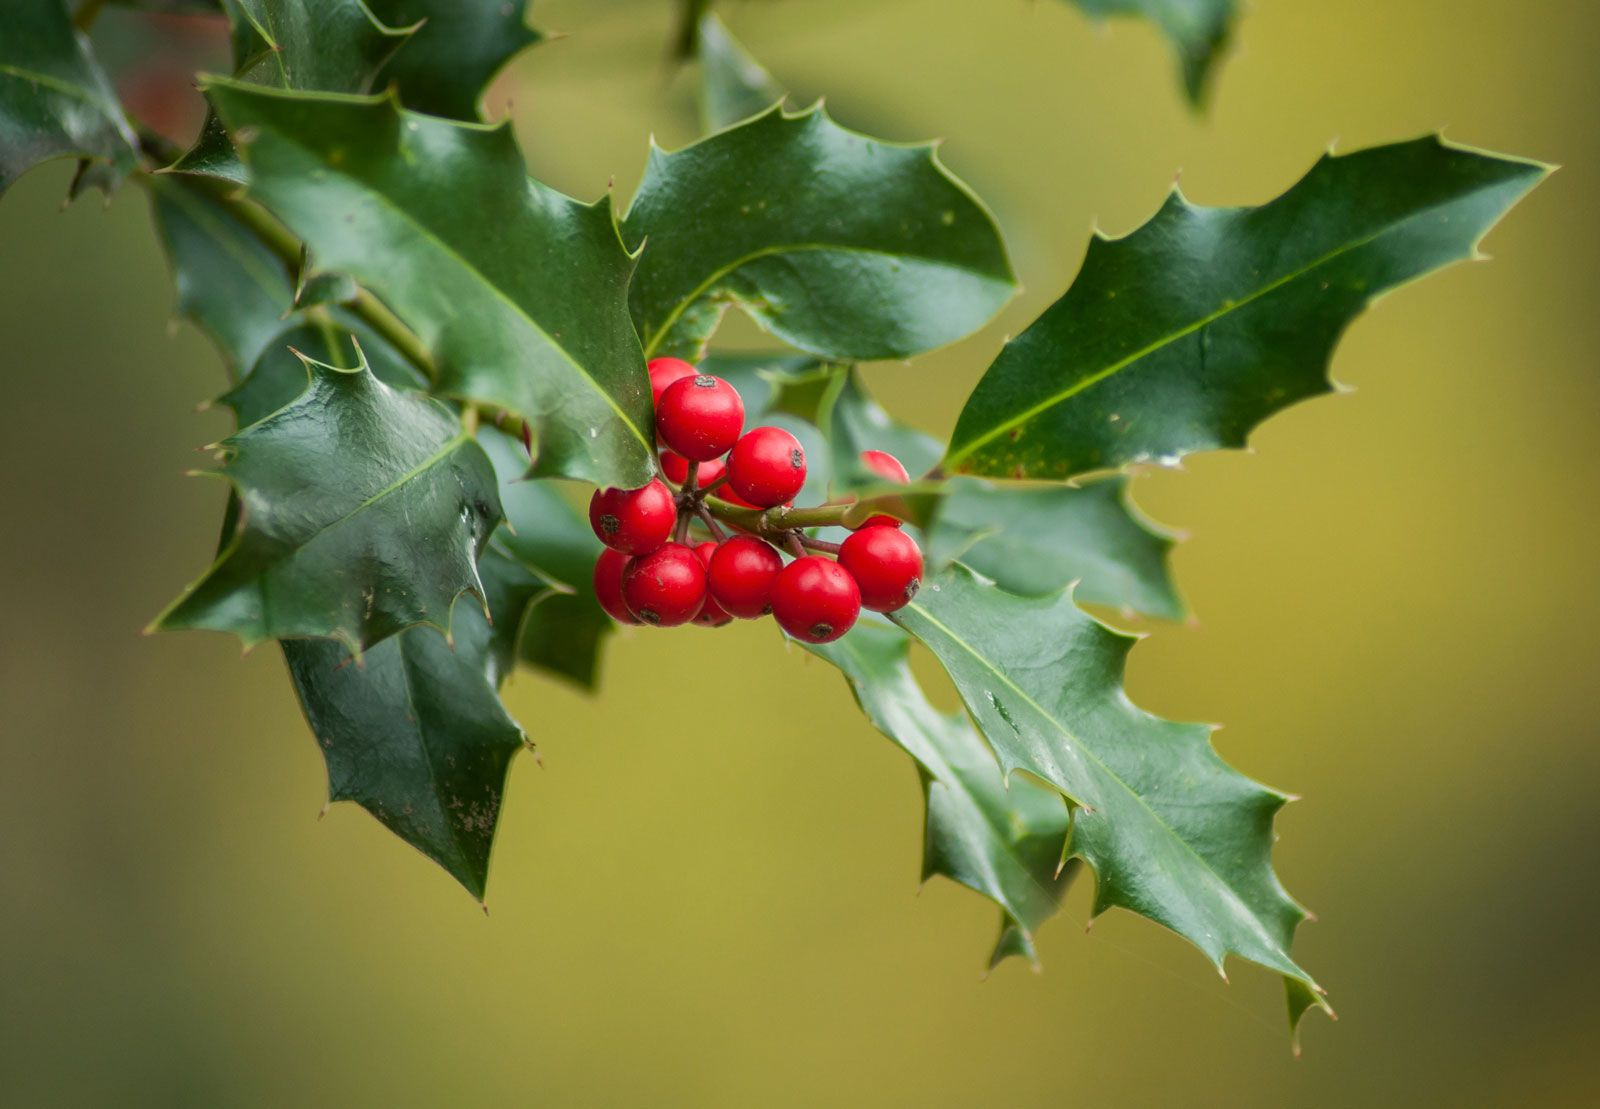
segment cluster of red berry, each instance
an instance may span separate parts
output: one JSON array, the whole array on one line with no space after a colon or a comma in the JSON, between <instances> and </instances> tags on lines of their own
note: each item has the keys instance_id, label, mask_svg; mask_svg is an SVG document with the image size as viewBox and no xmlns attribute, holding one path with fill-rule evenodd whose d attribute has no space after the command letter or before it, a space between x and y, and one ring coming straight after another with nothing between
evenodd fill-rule
<instances>
[{"instance_id":1,"label":"cluster of red berry","mask_svg":"<svg viewBox=\"0 0 1600 1109\"><path fill-rule=\"evenodd\" d=\"M853 626L862 608L891 613L909 602L919 586L924 563L917 544L891 516L873 515L840 545L820 541L770 518L736 510L790 509L806 478L805 449L791 433L770 425L743 432L744 405L735 387L677 358L657 358L649 365L663 475L677 490L658 478L640 489L597 489L588 508L591 525L605 547L594 568L594 588L602 608L618 622L670 626L691 622L711 626L772 614L788 635L819 644L839 638ZM866 467L888 480L907 483L907 471L891 454L870 450L861 455ZM697 519L711 538L691 544L689 526ZM709 497L736 508L731 514L707 503ZM782 550L795 556L786 565Z\"/></svg>"}]
</instances>

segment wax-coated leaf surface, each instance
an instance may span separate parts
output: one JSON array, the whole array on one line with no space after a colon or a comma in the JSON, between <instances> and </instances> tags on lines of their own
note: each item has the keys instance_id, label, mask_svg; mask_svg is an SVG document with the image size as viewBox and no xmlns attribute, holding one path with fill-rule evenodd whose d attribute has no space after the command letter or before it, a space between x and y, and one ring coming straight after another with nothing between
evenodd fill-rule
<instances>
[{"instance_id":1,"label":"wax-coated leaf surface","mask_svg":"<svg viewBox=\"0 0 1600 1109\"><path fill-rule=\"evenodd\" d=\"M1170 576L1168 557L1175 539L1145 519L1130 503L1126 477L1112 476L1076 487L953 479L939 500L926 535L928 565L938 568L958 559L1010 592L1028 595L1055 593L1076 581L1075 599L1167 619L1180 619L1186 611Z\"/></svg>"},{"instance_id":2,"label":"wax-coated leaf surface","mask_svg":"<svg viewBox=\"0 0 1600 1109\"><path fill-rule=\"evenodd\" d=\"M633 316L649 356L669 354L697 360L727 307L737 305L773 335L800 349L833 359L906 357L959 339L986 323L1014 292L1015 282L994 220L969 190L942 167L930 146L891 145L844 129L815 108L792 116L775 109L672 153L652 147L645 175L622 228L629 245L645 248L630 291Z\"/></svg>"},{"instance_id":3,"label":"wax-coated leaf surface","mask_svg":"<svg viewBox=\"0 0 1600 1109\"><path fill-rule=\"evenodd\" d=\"M1536 163L1472 151L1430 137L1339 156L1328 155L1282 197L1257 208L1209 208L1190 205L1177 191L1149 222L1123 239L1093 238L1078 277L1066 294L1003 349L961 412L944 464L950 471L1003 477L1059 479L1147 460L1173 461L1192 451L1244 445L1248 432L1268 416L1301 399L1330 391L1327 361L1341 332L1377 295L1472 254L1483 234L1549 171Z\"/></svg>"},{"instance_id":4,"label":"wax-coated leaf surface","mask_svg":"<svg viewBox=\"0 0 1600 1109\"><path fill-rule=\"evenodd\" d=\"M74 192L87 183L109 189L134 167L136 141L107 78L90 53L88 40L74 29L63 0L8 0L0 17L0 193L31 167L54 158L68 156L94 160L92 168L74 183Z\"/></svg>"},{"instance_id":5,"label":"wax-coated leaf surface","mask_svg":"<svg viewBox=\"0 0 1600 1109\"><path fill-rule=\"evenodd\" d=\"M1075 806L1067 854L1084 859L1096 875L1094 914L1119 905L1165 925L1198 946L1219 969L1227 955L1236 954L1284 975L1294 1019L1320 994L1313 980L1288 954L1295 928L1307 914L1284 890L1271 866L1272 820L1288 797L1252 781L1227 766L1210 745L1210 726L1166 721L1133 706L1122 687L1125 658L1136 638L1112 630L1081 611L1066 592L1042 598L1016 597L957 563L932 579L893 619L938 656L1008 776L1021 770L1058 789Z\"/></svg>"},{"instance_id":6,"label":"wax-coated leaf surface","mask_svg":"<svg viewBox=\"0 0 1600 1109\"><path fill-rule=\"evenodd\" d=\"M1199 106L1206 99L1214 76L1214 70L1228 44L1237 14L1237 0L1069 0L1093 18L1141 17L1155 24L1169 40L1177 56L1185 89L1191 102Z\"/></svg>"},{"instance_id":7,"label":"wax-coated leaf surface","mask_svg":"<svg viewBox=\"0 0 1600 1109\"><path fill-rule=\"evenodd\" d=\"M601 610L593 591L593 568L602 548L587 519L574 509L555 482L521 480L527 459L520 442L487 428L479 436L499 475L506 523L495 539L495 546L527 573L561 586L564 591L541 599L532 609L514 607L505 614L493 607L497 630L509 622L516 626L515 647L519 660L591 691L598 685L600 652L616 624ZM516 607L520 598L512 593L505 602Z\"/></svg>"},{"instance_id":8,"label":"wax-coated leaf surface","mask_svg":"<svg viewBox=\"0 0 1600 1109\"><path fill-rule=\"evenodd\" d=\"M219 81L208 86L213 103L234 134L245 134L251 193L307 243L319 268L349 273L386 303L416 332L438 363L440 392L506 408L530 422L536 446L532 473L634 488L648 480L654 466L651 401L644 366L627 311L627 284L634 265L618 237L608 201L585 206L529 179L509 128L466 125L399 110L392 100L281 92Z\"/></svg>"},{"instance_id":9,"label":"wax-coated leaf surface","mask_svg":"<svg viewBox=\"0 0 1600 1109\"><path fill-rule=\"evenodd\" d=\"M541 41L542 35L526 25L526 0L368 0L369 6L388 26L417 28L412 36L380 72L373 87L379 89L393 83L406 106L426 113L464 120L476 120L485 88L497 72L518 52Z\"/></svg>"},{"instance_id":10,"label":"wax-coated leaf surface","mask_svg":"<svg viewBox=\"0 0 1600 1109\"><path fill-rule=\"evenodd\" d=\"M484 897L490 854L510 760L526 742L522 728L508 715L497 695L490 650L490 629L478 606L462 604L455 609L453 644L436 627L416 626L369 649L357 663L343 646L331 640L290 640L282 644L296 690L328 767L330 801L356 801L397 835L440 864L476 898Z\"/></svg>"},{"instance_id":11,"label":"wax-coated leaf surface","mask_svg":"<svg viewBox=\"0 0 1600 1109\"><path fill-rule=\"evenodd\" d=\"M213 566L155 622L162 629L203 628L235 632L247 645L275 637L331 637L355 651L418 623L449 628L451 607L462 593L482 593L475 564L484 542L500 518L499 492L489 460L448 409L434 399L384 386L368 369L346 370L308 362L313 382L293 403L223 441L228 460L223 470L242 504L241 524Z\"/></svg>"},{"instance_id":12,"label":"wax-coated leaf surface","mask_svg":"<svg viewBox=\"0 0 1600 1109\"><path fill-rule=\"evenodd\" d=\"M1059 793L1019 777L1007 785L991 750L963 713L945 715L934 708L916 682L907 659L909 640L899 629L866 620L837 642L808 648L842 669L861 707L875 726L916 760L926 799L923 879L939 873L995 901L1002 911L1001 933L991 958L991 967L1009 954L1021 954L1037 965L1033 934L1054 913L1072 875L1057 875L1068 827L1068 811Z\"/></svg>"},{"instance_id":13,"label":"wax-coated leaf surface","mask_svg":"<svg viewBox=\"0 0 1600 1109\"><path fill-rule=\"evenodd\" d=\"M709 13L701 19L698 48L701 70L699 105L703 131L709 133L729 126L767 110L784 98L785 90L733 36L717 15Z\"/></svg>"}]
</instances>

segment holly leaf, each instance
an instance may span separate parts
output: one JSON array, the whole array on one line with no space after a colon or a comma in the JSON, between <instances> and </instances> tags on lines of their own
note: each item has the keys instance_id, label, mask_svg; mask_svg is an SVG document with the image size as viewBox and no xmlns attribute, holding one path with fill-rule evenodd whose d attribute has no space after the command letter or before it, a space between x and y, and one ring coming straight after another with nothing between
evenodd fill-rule
<instances>
[{"instance_id":1,"label":"holly leaf","mask_svg":"<svg viewBox=\"0 0 1600 1109\"><path fill-rule=\"evenodd\" d=\"M306 357L341 369L365 365L380 382L399 390L426 389L426 379L378 335L340 309L324 313L296 314L285 328L276 334L240 383L219 399L235 411L238 426L246 427L282 409L306 391L309 384L304 361Z\"/></svg>"},{"instance_id":2,"label":"holly leaf","mask_svg":"<svg viewBox=\"0 0 1600 1109\"><path fill-rule=\"evenodd\" d=\"M515 54L542 41L544 36L526 25L527 0L367 0L378 17L391 26L416 27L415 33L381 70L373 87L395 86L402 101L411 108L434 115L470 121L479 119L479 106L487 85Z\"/></svg>"},{"instance_id":3,"label":"holly leaf","mask_svg":"<svg viewBox=\"0 0 1600 1109\"><path fill-rule=\"evenodd\" d=\"M861 708L874 725L916 760L926 799L923 880L940 874L993 900L1001 908L1001 932L989 964L992 968L1009 955L1022 954L1037 966L1034 936L1039 926L1056 912L1072 873L1057 875L1068 828L1068 810L1056 792L1020 777L1007 785L992 752L962 712L946 716L935 709L916 682L908 662L909 638L895 627L864 621L840 641L808 649L842 669Z\"/></svg>"},{"instance_id":4,"label":"holly leaf","mask_svg":"<svg viewBox=\"0 0 1600 1109\"><path fill-rule=\"evenodd\" d=\"M502 609L491 606L497 628L507 625L517 628L513 645L518 659L591 692L597 687L600 652L616 625L600 607L593 591L593 568L602 548L587 520L572 507L554 482L522 480L526 457L520 442L487 427L479 437L500 478L506 524L496 536L496 547L525 572L538 580L560 584L561 592L541 599L531 611L524 607ZM507 598L515 606L519 598Z\"/></svg>"},{"instance_id":5,"label":"holly leaf","mask_svg":"<svg viewBox=\"0 0 1600 1109\"><path fill-rule=\"evenodd\" d=\"M231 214L221 200L183 178L171 175L152 175L147 183L156 224L173 272L179 312L195 322L222 351L232 380L241 378L285 329L285 318L293 304L293 282L281 259ZM306 378L302 367L297 374L301 388Z\"/></svg>"},{"instance_id":6,"label":"holly leaf","mask_svg":"<svg viewBox=\"0 0 1600 1109\"><path fill-rule=\"evenodd\" d=\"M385 24L363 0L225 0L232 19L248 24L248 31L235 34L235 63L250 70L259 81L278 88L357 93L370 89L379 71L412 34L412 28Z\"/></svg>"},{"instance_id":7,"label":"holly leaf","mask_svg":"<svg viewBox=\"0 0 1600 1109\"><path fill-rule=\"evenodd\" d=\"M1176 538L1144 518L1131 503L1127 478L1114 476L1076 487L953 479L937 501L926 535L926 557L930 567L942 567L957 559L1010 592L1026 595L1053 594L1076 582L1075 599L1167 619L1181 619L1187 612L1170 575L1169 556Z\"/></svg>"},{"instance_id":8,"label":"holly leaf","mask_svg":"<svg viewBox=\"0 0 1600 1109\"><path fill-rule=\"evenodd\" d=\"M228 460L222 471L242 504L241 520L213 566L152 624L152 629L203 628L234 632L248 647L268 638L329 637L355 653L419 622L446 631L455 600L465 592L483 595L476 567L479 552L501 515L491 463L448 408L428 397L387 387L364 366L348 371L306 359L312 385L292 403L222 442Z\"/></svg>"},{"instance_id":9,"label":"holly leaf","mask_svg":"<svg viewBox=\"0 0 1600 1109\"><path fill-rule=\"evenodd\" d=\"M1209 94L1215 67L1228 45L1238 13L1236 0L1069 0L1092 18L1139 17L1149 20L1169 39L1178 59L1185 90L1191 103L1197 107L1203 105Z\"/></svg>"},{"instance_id":10,"label":"holly leaf","mask_svg":"<svg viewBox=\"0 0 1600 1109\"><path fill-rule=\"evenodd\" d=\"M785 90L734 37L720 18L713 13L707 13L700 21L698 43L701 74L698 96L702 130L708 133L719 130L767 110L784 99Z\"/></svg>"},{"instance_id":11,"label":"holly leaf","mask_svg":"<svg viewBox=\"0 0 1600 1109\"><path fill-rule=\"evenodd\" d=\"M1040 599L1014 596L957 563L931 580L893 619L933 651L950 675L974 721L991 744L1007 777L1020 770L1058 789L1072 807L1073 819L1064 856L1082 858L1097 876L1093 914L1118 905L1163 924L1198 946L1218 968L1233 953L1284 975L1294 1021L1313 1003L1327 1008L1319 986L1288 954L1295 929L1308 913L1287 895L1271 867L1272 819L1289 797L1243 777L1224 763L1210 745L1210 726L1165 721L1133 706L1123 687L1124 660L1136 637L1115 631L1080 611L1066 591Z\"/></svg>"},{"instance_id":12,"label":"holly leaf","mask_svg":"<svg viewBox=\"0 0 1600 1109\"><path fill-rule=\"evenodd\" d=\"M1265 418L1299 400L1331 391L1327 368L1334 343L1353 318L1380 294L1474 253L1479 241L1507 210L1550 171L1537 163L1474 151L1430 137L1340 156L1328 155L1279 199L1257 208L1209 208L1190 205L1176 190L1154 218L1124 239L1093 238L1078 277L1066 294L1000 352L959 415L945 463L950 471L1003 477L1059 479L1152 459L1170 463L1195 450L1243 446L1248 432Z\"/></svg>"},{"instance_id":13,"label":"holly leaf","mask_svg":"<svg viewBox=\"0 0 1600 1109\"><path fill-rule=\"evenodd\" d=\"M91 183L108 192L137 165L137 143L109 82L92 55L87 39L75 30L62 0L8 0L6 12L0 19L0 193L30 168L51 159L68 156L87 160L72 186L72 196Z\"/></svg>"},{"instance_id":14,"label":"holly leaf","mask_svg":"<svg viewBox=\"0 0 1600 1109\"><path fill-rule=\"evenodd\" d=\"M342 645L330 640L288 640L283 647L295 688L327 765L330 801L355 801L396 834L439 864L480 901L484 896L490 853L511 759L529 740L498 699L491 647L491 630L477 606L463 605L456 608L451 639L434 627L417 626L382 642L354 660Z\"/></svg>"},{"instance_id":15,"label":"holly leaf","mask_svg":"<svg viewBox=\"0 0 1600 1109\"><path fill-rule=\"evenodd\" d=\"M572 477L603 485L636 487L649 479L655 464L649 383L625 300L634 261L622 247L607 200L584 206L528 178L509 127L483 128L402 111L392 99L324 96L255 88L215 79L206 85L213 103L236 137L244 133L251 194L305 242L320 268L349 274L384 301L414 330L438 363L437 392L507 409L530 423L535 441L534 475Z\"/></svg>"},{"instance_id":16,"label":"holly leaf","mask_svg":"<svg viewBox=\"0 0 1600 1109\"><path fill-rule=\"evenodd\" d=\"M858 135L835 124L819 107L792 116L776 109L671 154L653 145L643 180L622 227L630 247L645 247L629 294L634 318L648 357L669 354L698 360L727 307L737 305L767 331L801 350L837 360L906 357L953 341L984 325L1015 291L1015 282L994 220L972 193L941 166L932 146L900 146Z\"/></svg>"}]
</instances>

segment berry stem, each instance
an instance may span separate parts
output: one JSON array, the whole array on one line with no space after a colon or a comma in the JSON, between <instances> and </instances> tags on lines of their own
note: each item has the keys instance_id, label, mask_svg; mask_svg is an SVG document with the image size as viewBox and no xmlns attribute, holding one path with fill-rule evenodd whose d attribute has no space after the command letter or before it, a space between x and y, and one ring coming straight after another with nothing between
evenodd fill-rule
<instances>
[{"instance_id":1,"label":"berry stem","mask_svg":"<svg viewBox=\"0 0 1600 1109\"><path fill-rule=\"evenodd\" d=\"M802 533L796 533L800 542L805 548L837 555L841 548L840 544L834 543L813 538Z\"/></svg>"},{"instance_id":2,"label":"berry stem","mask_svg":"<svg viewBox=\"0 0 1600 1109\"><path fill-rule=\"evenodd\" d=\"M729 479L729 475L725 472L724 474L708 484L704 488L699 491L701 496L709 494L715 490L726 484Z\"/></svg>"},{"instance_id":3,"label":"berry stem","mask_svg":"<svg viewBox=\"0 0 1600 1109\"><path fill-rule=\"evenodd\" d=\"M797 559L805 557L805 548L799 531L789 531L784 534L785 542L791 554Z\"/></svg>"},{"instance_id":4,"label":"berry stem","mask_svg":"<svg viewBox=\"0 0 1600 1109\"><path fill-rule=\"evenodd\" d=\"M728 537L727 533L720 525L707 507L703 503L696 505L695 512L705 524L717 542L725 541Z\"/></svg>"},{"instance_id":5,"label":"berry stem","mask_svg":"<svg viewBox=\"0 0 1600 1109\"><path fill-rule=\"evenodd\" d=\"M781 506L765 510L743 508L724 502L715 502L708 505L709 510L720 519L741 529L765 537L775 537L790 529L843 525L848 510L855 506L849 503L803 509L785 508Z\"/></svg>"}]
</instances>

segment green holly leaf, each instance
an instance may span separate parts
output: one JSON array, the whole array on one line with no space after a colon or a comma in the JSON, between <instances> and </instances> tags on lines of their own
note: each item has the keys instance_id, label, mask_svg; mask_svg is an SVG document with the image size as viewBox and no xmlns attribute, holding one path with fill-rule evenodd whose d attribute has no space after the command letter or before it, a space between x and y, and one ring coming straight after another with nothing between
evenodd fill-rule
<instances>
[{"instance_id":1,"label":"green holly leaf","mask_svg":"<svg viewBox=\"0 0 1600 1109\"><path fill-rule=\"evenodd\" d=\"M1173 462L1190 451L1243 445L1250 428L1296 401L1331 390L1326 370L1333 346L1350 321L1380 294L1473 253L1481 238L1507 210L1550 171L1540 164L1456 147L1430 137L1323 159L1283 197L1258 208L1207 208L1190 205L1176 190L1154 218L1124 239L1093 238L1079 276L1065 295L1005 347L979 383L959 417L945 463L950 471L1006 477L1060 479L1148 460Z\"/></svg>"},{"instance_id":2,"label":"green holly leaf","mask_svg":"<svg viewBox=\"0 0 1600 1109\"><path fill-rule=\"evenodd\" d=\"M959 339L986 323L1015 291L1014 279L994 220L969 190L941 166L931 146L892 145L845 130L815 108L793 116L774 110L669 154L652 145L646 173L622 227L627 243L644 249L630 292L633 316L649 357L666 353L697 360L728 306L737 305L773 335L802 350L837 360L906 357Z\"/></svg>"},{"instance_id":3,"label":"green holly leaf","mask_svg":"<svg viewBox=\"0 0 1600 1109\"><path fill-rule=\"evenodd\" d=\"M1002 913L1001 933L990 960L991 967L1015 953L1038 965L1033 934L1056 910L1072 874L1058 874L1068 827L1068 811L1058 793L1020 777L1007 784L991 751L963 713L943 714L934 708L916 682L907 660L909 638L896 628L864 621L840 641L808 649L842 669L861 707L873 724L917 762L926 800L923 881L937 873L996 901Z\"/></svg>"},{"instance_id":4,"label":"green holly leaf","mask_svg":"<svg viewBox=\"0 0 1600 1109\"><path fill-rule=\"evenodd\" d=\"M367 0L371 8L387 25L416 28L415 33L380 72L373 88L395 85L402 101L410 108L435 115L470 121L479 119L479 106L487 85L515 54L544 40L542 35L526 25L527 0Z\"/></svg>"},{"instance_id":5,"label":"green holly leaf","mask_svg":"<svg viewBox=\"0 0 1600 1109\"><path fill-rule=\"evenodd\" d=\"M332 640L288 640L282 646L297 693L327 765L330 801L355 801L407 842L438 863L479 900L484 897L490 854L511 758L530 741L497 697L489 624L476 605L460 605L455 612L451 639L434 627L414 627L371 648L357 660Z\"/></svg>"},{"instance_id":6,"label":"green holly leaf","mask_svg":"<svg viewBox=\"0 0 1600 1109\"><path fill-rule=\"evenodd\" d=\"M4 15L0 15L0 192L33 166L61 156L86 159L85 167L72 187L73 196L90 183L108 191L137 165L137 143L108 80L93 57L87 39L75 30L62 0L9 0Z\"/></svg>"},{"instance_id":7,"label":"green holly leaf","mask_svg":"<svg viewBox=\"0 0 1600 1109\"><path fill-rule=\"evenodd\" d=\"M784 99L785 90L734 37L715 13L708 13L700 20L698 45L701 73L698 97L702 129L706 133L714 132L761 113Z\"/></svg>"},{"instance_id":8,"label":"green holly leaf","mask_svg":"<svg viewBox=\"0 0 1600 1109\"><path fill-rule=\"evenodd\" d=\"M501 515L492 465L449 408L428 397L387 387L365 368L343 370L307 359L312 385L293 402L221 443L227 462L222 471L242 503L242 520L213 566L151 625L158 629L203 628L234 632L249 646L271 637L329 637L357 652L417 623L448 629L452 605L464 593L483 594L475 565L482 545Z\"/></svg>"},{"instance_id":9,"label":"green holly leaf","mask_svg":"<svg viewBox=\"0 0 1600 1109\"><path fill-rule=\"evenodd\" d=\"M523 480L527 457L519 441L487 427L480 432L480 440L499 474L506 524L496 536L496 547L534 579L559 584L561 592L541 599L531 611L524 607L502 609L491 606L497 629L504 625L516 626L514 647L519 660L592 692L597 687L600 654L615 625L600 607L593 591L593 568L602 548L585 516L574 509L555 482ZM520 599L514 596L507 599L514 606Z\"/></svg>"},{"instance_id":10,"label":"green holly leaf","mask_svg":"<svg viewBox=\"0 0 1600 1109\"><path fill-rule=\"evenodd\" d=\"M239 380L285 329L285 318L293 306L293 281L281 259L233 216L226 205L207 190L175 175L153 175L147 181L156 225L168 255L177 292L178 310L209 335L224 355L231 379ZM302 388L306 378L302 367L298 374Z\"/></svg>"},{"instance_id":11,"label":"green holly leaf","mask_svg":"<svg viewBox=\"0 0 1600 1109\"><path fill-rule=\"evenodd\" d=\"M297 296L287 267L206 185L186 176L167 174L147 178L156 225L169 257L178 294L178 310L208 334L223 354L234 387L221 399L235 410L241 428L289 404L309 386L306 370L296 351L333 366L354 367L361 363L350 336L355 337L376 377L397 388L424 388L427 380L381 337L340 307L326 303L325 297L348 297L354 291L335 282L320 282L299 291L298 303L325 306L317 312L296 308Z\"/></svg>"},{"instance_id":12,"label":"green holly leaf","mask_svg":"<svg viewBox=\"0 0 1600 1109\"><path fill-rule=\"evenodd\" d=\"M1127 16L1144 18L1152 22L1170 41L1179 61L1184 86L1192 105L1201 106L1208 97L1215 67L1228 45L1237 14L1237 0L1069 0L1088 15L1098 19Z\"/></svg>"},{"instance_id":13,"label":"green holly leaf","mask_svg":"<svg viewBox=\"0 0 1600 1109\"><path fill-rule=\"evenodd\" d=\"M405 44L413 29L382 22L364 0L225 0L233 20L247 24L248 30L235 33L235 63L250 68L252 75L264 83L278 88L357 93L369 90L381 68Z\"/></svg>"},{"instance_id":14,"label":"green holly leaf","mask_svg":"<svg viewBox=\"0 0 1600 1109\"><path fill-rule=\"evenodd\" d=\"M1168 558L1176 538L1144 518L1131 503L1127 478L1114 476L1075 487L953 479L938 502L926 534L927 565L940 568L958 559L1010 592L1026 595L1052 594L1076 582L1075 599L1167 619L1181 619L1187 612L1171 578Z\"/></svg>"},{"instance_id":15,"label":"green holly leaf","mask_svg":"<svg viewBox=\"0 0 1600 1109\"><path fill-rule=\"evenodd\" d=\"M532 472L630 488L647 482L655 466L650 393L638 342L627 312L627 285L635 263L622 246L607 200L584 206L528 178L509 127L483 128L402 111L391 99L324 96L254 88L228 80L206 85L214 105L235 136L245 135L251 194L305 242L321 269L348 273L387 304L414 330L438 363L438 392L511 410L530 423L536 444Z\"/></svg>"},{"instance_id":16,"label":"green holly leaf","mask_svg":"<svg viewBox=\"0 0 1600 1109\"><path fill-rule=\"evenodd\" d=\"M1082 612L1066 592L1043 598L1015 597L958 564L933 578L893 619L937 655L1008 777L1021 770L1058 789L1074 808L1066 855L1083 859L1097 876L1093 914L1118 905L1159 922L1197 945L1220 970L1227 955L1236 954L1284 975L1294 1020L1312 1003L1326 1007L1321 988L1288 954L1295 928L1308 914L1286 894L1271 866L1272 818L1289 797L1241 776L1223 762L1210 745L1210 726L1165 721L1132 705L1121 680L1127 653L1137 638L1113 630Z\"/></svg>"}]
</instances>

